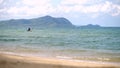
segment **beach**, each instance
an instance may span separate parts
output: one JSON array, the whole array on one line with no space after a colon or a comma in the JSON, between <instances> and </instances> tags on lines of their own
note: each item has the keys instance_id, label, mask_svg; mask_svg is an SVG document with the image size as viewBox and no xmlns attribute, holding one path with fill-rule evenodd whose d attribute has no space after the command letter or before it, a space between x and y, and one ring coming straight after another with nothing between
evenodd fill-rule
<instances>
[{"instance_id":1,"label":"beach","mask_svg":"<svg viewBox=\"0 0 120 68\"><path fill-rule=\"evenodd\" d=\"M120 68L120 45L119 47L120 41L120 32L119 28L100 28L98 29L35 29L30 32L28 32L23 29L0 29L0 68Z\"/></svg>"},{"instance_id":2,"label":"beach","mask_svg":"<svg viewBox=\"0 0 120 68\"><path fill-rule=\"evenodd\" d=\"M120 68L120 0L0 0L0 68Z\"/></svg>"},{"instance_id":3,"label":"beach","mask_svg":"<svg viewBox=\"0 0 120 68\"><path fill-rule=\"evenodd\" d=\"M17 55L7 54L0 53L0 68L119 68L120 66L120 65L107 63L93 62L81 61L77 62L79 61L70 60L60 59L48 58L40 57L26 56L21 56Z\"/></svg>"}]
</instances>

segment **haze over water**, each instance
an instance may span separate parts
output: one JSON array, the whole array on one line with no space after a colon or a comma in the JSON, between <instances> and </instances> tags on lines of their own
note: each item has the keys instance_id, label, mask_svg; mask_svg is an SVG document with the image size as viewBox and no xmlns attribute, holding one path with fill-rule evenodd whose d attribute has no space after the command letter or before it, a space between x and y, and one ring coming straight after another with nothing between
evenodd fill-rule
<instances>
[{"instance_id":1,"label":"haze over water","mask_svg":"<svg viewBox=\"0 0 120 68\"><path fill-rule=\"evenodd\" d=\"M120 28L106 28L100 27L102 28L81 28L77 29L67 28L58 28L42 29L38 29L32 28L32 30L31 32L27 32L26 29L28 28L14 29L0 29L0 52L4 52L9 53L27 55L40 56L58 58L67 59L80 60L97 61L117 62L120 62Z\"/></svg>"}]
</instances>

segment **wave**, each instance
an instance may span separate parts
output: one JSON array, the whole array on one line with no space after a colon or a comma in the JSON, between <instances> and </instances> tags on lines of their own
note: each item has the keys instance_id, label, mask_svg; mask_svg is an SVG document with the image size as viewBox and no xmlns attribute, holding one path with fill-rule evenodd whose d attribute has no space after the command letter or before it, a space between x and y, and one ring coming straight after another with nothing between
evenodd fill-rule
<instances>
[{"instance_id":1,"label":"wave","mask_svg":"<svg viewBox=\"0 0 120 68\"><path fill-rule=\"evenodd\" d=\"M0 39L0 41L6 41L4 42L11 41L20 41L24 39Z\"/></svg>"}]
</instances>

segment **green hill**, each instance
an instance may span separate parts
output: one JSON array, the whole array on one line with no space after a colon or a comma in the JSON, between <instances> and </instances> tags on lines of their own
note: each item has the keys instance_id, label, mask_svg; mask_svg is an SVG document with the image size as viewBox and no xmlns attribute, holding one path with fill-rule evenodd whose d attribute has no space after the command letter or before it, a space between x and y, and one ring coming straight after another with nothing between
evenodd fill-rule
<instances>
[{"instance_id":1,"label":"green hill","mask_svg":"<svg viewBox=\"0 0 120 68\"><path fill-rule=\"evenodd\" d=\"M36 27L40 28L45 27L57 27L62 28L60 27L65 28L70 27L70 28L75 26L73 25L72 24L69 20L68 20L65 18L57 18L49 16L45 16L43 17L36 18L30 19L13 19L4 21L0 21L0 27Z\"/></svg>"}]
</instances>

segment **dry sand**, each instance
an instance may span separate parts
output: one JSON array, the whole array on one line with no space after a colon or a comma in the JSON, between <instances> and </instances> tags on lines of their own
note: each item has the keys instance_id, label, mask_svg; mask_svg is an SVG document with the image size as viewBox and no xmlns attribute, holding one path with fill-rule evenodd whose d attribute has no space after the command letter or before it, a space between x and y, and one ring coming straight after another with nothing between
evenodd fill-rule
<instances>
[{"instance_id":1,"label":"dry sand","mask_svg":"<svg viewBox=\"0 0 120 68\"><path fill-rule=\"evenodd\" d=\"M0 68L120 68L120 65L114 64L105 63L103 64L104 63L94 62L90 62L84 61L80 62L67 60L58 59L48 58L34 57L22 56L7 54L1 54L0 52Z\"/></svg>"}]
</instances>

